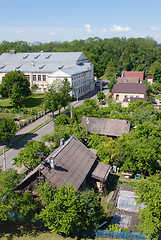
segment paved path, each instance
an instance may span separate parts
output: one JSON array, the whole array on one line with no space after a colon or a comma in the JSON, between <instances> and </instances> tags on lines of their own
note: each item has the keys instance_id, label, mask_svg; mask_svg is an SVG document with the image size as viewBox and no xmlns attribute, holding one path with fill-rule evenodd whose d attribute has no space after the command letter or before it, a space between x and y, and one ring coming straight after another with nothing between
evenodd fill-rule
<instances>
[{"instance_id":1,"label":"paved path","mask_svg":"<svg viewBox=\"0 0 161 240\"><path fill-rule=\"evenodd\" d=\"M54 127L54 123L55 122L51 121L45 125L31 134L26 138L25 138L9 150L5 152L6 165L6 169L11 168L12 168L18 171L18 173L21 169L22 168L18 168L11 164L14 162L12 160L19 152L19 151L23 149L25 144L30 140L40 140L42 136L46 134L50 134L53 131ZM4 169L4 158L3 153L0 157L0 166L1 164L3 171Z\"/></svg>"},{"instance_id":2,"label":"paved path","mask_svg":"<svg viewBox=\"0 0 161 240\"><path fill-rule=\"evenodd\" d=\"M46 114L45 116L43 116L31 123L19 130L17 132L14 137L11 138L11 143L15 142L17 140L22 137L27 133L31 131L43 123L47 120L51 118L51 113ZM2 150L6 145L2 143L0 143L0 150Z\"/></svg>"},{"instance_id":3,"label":"paved path","mask_svg":"<svg viewBox=\"0 0 161 240\"><path fill-rule=\"evenodd\" d=\"M39 129L25 138L21 141L13 146L12 148L5 152L6 165L6 169L11 168L15 169L19 172L21 169L16 167L12 165L12 159L18 154L21 149L23 149L25 144L30 140L40 140L43 135L50 134L53 130L54 126L54 122L52 121L50 122ZM20 138L40 125L45 121L51 118L51 113L49 113L45 115L19 130L16 134L11 140L11 143L13 143ZM81 98L80 99L79 101L76 101L72 103L73 107L75 107L83 104L85 98L97 98L97 92L99 91L98 87L95 91L89 93ZM1 165L3 170L4 168L4 156L3 153L0 157L0 167ZM105 96L108 92L108 89L105 88L103 91L105 94ZM1 144L0 146L0 150L1 150L6 146L2 144ZM58 111L57 111L53 114L58 114Z\"/></svg>"}]
</instances>

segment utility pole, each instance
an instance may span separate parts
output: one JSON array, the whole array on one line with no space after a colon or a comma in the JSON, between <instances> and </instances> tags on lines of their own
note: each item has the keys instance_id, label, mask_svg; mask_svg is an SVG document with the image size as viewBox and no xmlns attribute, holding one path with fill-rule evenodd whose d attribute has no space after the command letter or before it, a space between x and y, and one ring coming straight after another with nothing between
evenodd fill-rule
<instances>
[{"instance_id":1,"label":"utility pole","mask_svg":"<svg viewBox=\"0 0 161 240\"><path fill-rule=\"evenodd\" d=\"M72 103L71 105L71 113L70 116L72 120Z\"/></svg>"},{"instance_id":2,"label":"utility pole","mask_svg":"<svg viewBox=\"0 0 161 240\"><path fill-rule=\"evenodd\" d=\"M45 107L43 102L43 120L45 126Z\"/></svg>"},{"instance_id":3,"label":"utility pole","mask_svg":"<svg viewBox=\"0 0 161 240\"><path fill-rule=\"evenodd\" d=\"M4 171L6 171L6 164L5 151L5 146L3 149L3 154L4 166Z\"/></svg>"},{"instance_id":4,"label":"utility pole","mask_svg":"<svg viewBox=\"0 0 161 240\"><path fill-rule=\"evenodd\" d=\"M76 94L77 92L77 102L78 100L78 88Z\"/></svg>"}]
</instances>

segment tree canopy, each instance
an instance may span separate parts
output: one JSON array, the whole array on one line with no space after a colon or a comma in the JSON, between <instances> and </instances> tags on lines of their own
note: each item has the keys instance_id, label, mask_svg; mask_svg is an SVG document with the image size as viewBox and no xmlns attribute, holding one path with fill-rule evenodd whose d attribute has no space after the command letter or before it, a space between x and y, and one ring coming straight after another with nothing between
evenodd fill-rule
<instances>
[{"instance_id":1,"label":"tree canopy","mask_svg":"<svg viewBox=\"0 0 161 240\"><path fill-rule=\"evenodd\" d=\"M12 105L16 108L20 107L21 108L26 97L30 95L31 93L30 88L30 84L28 80L25 76L21 71L12 71L8 73L7 73L3 79L2 80L1 88L0 88L2 96L2 97L7 98L9 97L11 99Z\"/></svg>"},{"instance_id":2,"label":"tree canopy","mask_svg":"<svg viewBox=\"0 0 161 240\"><path fill-rule=\"evenodd\" d=\"M106 38L103 39L96 37L83 40L74 40L70 42L54 42L46 43L36 42L31 44L24 41L20 41L12 42L3 41L0 45L0 54L4 52L8 52L13 49L19 52L40 52L41 50L45 52L84 52L90 61L94 63L95 72L98 78L105 74L109 80L115 76L120 76L122 71L144 71L147 73L153 73L155 67L161 63L161 59L160 55L161 51L161 46L157 44L155 40L151 38L123 38L115 37L110 39Z\"/></svg>"},{"instance_id":3,"label":"tree canopy","mask_svg":"<svg viewBox=\"0 0 161 240\"><path fill-rule=\"evenodd\" d=\"M11 137L15 135L14 134L16 133L16 126L14 120L13 120L9 118L5 118L3 117L0 121L0 140L8 143L9 144Z\"/></svg>"},{"instance_id":4,"label":"tree canopy","mask_svg":"<svg viewBox=\"0 0 161 240\"><path fill-rule=\"evenodd\" d=\"M45 143L40 141L35 141L35 140L33 141L28 141L26 145L25 144L25 148L21 150L18 154L13 160L13 164L17 166L19 166L23 165L27 167L28 168L33 168L37 166L49 153L50 152L49 148L45 146Z\"/></svg>"},{"instance_id":5,"label":"tree canopy","mask_svg":"<svg viewBox=\"0 0 161 240\"><path fill-rule=\"evenodd\" d=\"M152 175L146 179L141 179L143 180L139 181L136 187L136 193L139 197L137 201L138 203L143 202L146 206L146 208L144 209L139 210L139 217L140 223L138 227L139 229L149 237L154 236L158 237L160 233L161 229L161 197L160 199L161 193L161 173L159 172L154 175Z\"/></svg>"},{"instance_id":6,"label":"tree canopy","mask_svg":"<svg viewBox=\"0 0 161 240\"><path fill-rule=\"evenodd\" d=\"M68 80L66 78L62 81L63 80L59 80L56 84L49 85L47 91L46 89L45 104L46 108L47 108L54 113L54 111L58 110L59 108L59 111L61 107L65 107L71 100L69 93L71 90L70 84Z\"/></svg>"},{"instance_id":7,"label":"tree canopy","mask_svg":"<svg viewBox=\"0 0 161 240\"><path fill-rule=\"evenodd\" d=\"M103 209L97 199L96 195L93 191L89 191L81 193L74 189L73 185L69 185L63 186L52 191L48 183L46 183L38 187L38 192L44 206L39 215L39 218L43 219L45 224L48 228L53 230L58 233L68 235L75 232L79 232L83 230L90 229L95 229L99 225L100 221L104 217L103 213Z\"/></svg>"},{"instance_id":8,"label":"tree canopy","mask_svg":"<svg viewBox=\"0 0 161 240\"><path fill-rule=\"evenodd\" d=\"M21 175L17 174L15 170L11 169L9 169L4 172L0 170L0 200L1 198L0 205L0 221L5 221L9 219L10 219L11 213L19 214L20 219L25 222L30 222L33 220L38 209L38 204L34 200L30 192L25 192L24 194L20 194L14 191L13 190L16 185L19 180L20 182Z\"/></svg>"}]
</instances>

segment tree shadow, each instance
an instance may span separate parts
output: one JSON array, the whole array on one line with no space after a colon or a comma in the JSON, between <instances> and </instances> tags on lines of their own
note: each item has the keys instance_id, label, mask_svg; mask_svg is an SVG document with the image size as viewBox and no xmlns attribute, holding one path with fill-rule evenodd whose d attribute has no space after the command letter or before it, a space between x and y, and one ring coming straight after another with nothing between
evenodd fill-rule
<instances>
[{"instance_id":1,"label":"tree shadow","mask_svg":"<svg viewBox=\"0 0 161 240\"><path fill-rule=\"evenodd\" d=\"M19 238L28 235L33 238L37 237L38 236L43 233L51 232L50 230L44 227L41 227L30 224L23 224L19 222L7 221L8 222L4 222L0 223L0 238L4 237L4 235L7 240L11 240L15 238L15 237Z\"/></svg>"},{"instance_id":2,"label":"tree shadow","mask_svg":"<svg viewBox=\"0 0 161 240\"><path fill-rule=\"evenodd\" d=\"M26 145L29 140L34 140L35 137L39 135L36 133L30 133L32 134L29 134L25 135L27 134L22 134L16 135L16 137L15 141L19 141L16 143L16 142L12 144L11 143L11 148L15 149L19 149L23 147L24 147L25 143Z\"/></svg>"},{"instance_id":3,"label":"tree shadow","mask_svg":"<svg viewBox=\"0 0 161 240\"><path fill-rule=\"evenodd\" d=\"M28 108L37 107L41 105L41 104L44 100L44 98L40 97L38 98L28 97L26 101L24 103L24 107Z\"/></svg>"}]
</instances>

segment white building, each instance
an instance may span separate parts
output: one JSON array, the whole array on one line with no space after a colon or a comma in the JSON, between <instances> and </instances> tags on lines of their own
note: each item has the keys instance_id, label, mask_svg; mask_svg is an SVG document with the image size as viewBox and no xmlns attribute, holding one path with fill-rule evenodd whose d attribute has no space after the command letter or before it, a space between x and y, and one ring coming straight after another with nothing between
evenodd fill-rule
<instances>
[{"instance_id":1,"label":"white building","mask_svg":"<svg viewBox=\"0 0 161 240\"><path fill-rule=\"evenodd\" d=\"M27 53L17 53L13 50L9 53L3 53L0 57L0 83L2 82L2 78L6 75L5 74L11 71L18 70L22 71L28 79L31 87L34 83L38 85L38 91L42 92L47 89L48 85L54 83L58 79L62 80L67 77L73 89L73 96L80 97L91 91L93 91L95 87L94 76L94 67L92 63L88 63L90 62L83 52L49 52Z\"/></svg>"}]
</instances>

